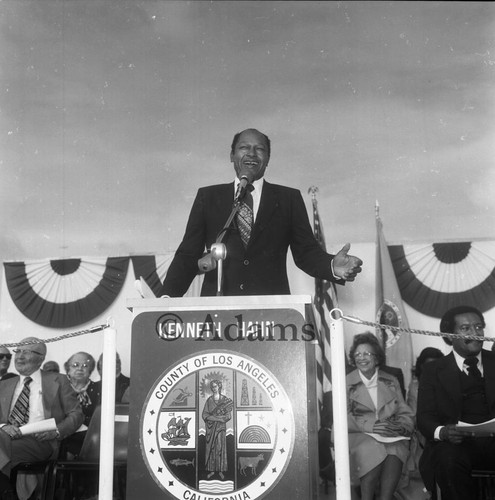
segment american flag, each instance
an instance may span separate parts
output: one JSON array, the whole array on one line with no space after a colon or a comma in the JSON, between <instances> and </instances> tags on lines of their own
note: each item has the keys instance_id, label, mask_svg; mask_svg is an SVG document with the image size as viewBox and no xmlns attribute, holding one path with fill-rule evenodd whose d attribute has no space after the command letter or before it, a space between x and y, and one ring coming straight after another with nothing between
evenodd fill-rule
<instances>
[{"instance_id":1,"label":"american flag","mask_svg":"<svg viewBox=\"0 0 495 500\"><path fill-rule=\"evenodd\" d=\"M324 280L316 278L315 283L314 305L316 312L316 318L319 335L318 338L319 349L317 351L317 376L318 398L321 404L323 398L323 393L331 391L330 339L330 329L327 317L329 311L338 306L336 289L334 283ZM313 227L314 235L322 248L326 251L326 246L323 229L318 210L318 203L316 197L319 188L313 186L308 190L312 197L313 215Z\"/></svg>"}]
</instances>

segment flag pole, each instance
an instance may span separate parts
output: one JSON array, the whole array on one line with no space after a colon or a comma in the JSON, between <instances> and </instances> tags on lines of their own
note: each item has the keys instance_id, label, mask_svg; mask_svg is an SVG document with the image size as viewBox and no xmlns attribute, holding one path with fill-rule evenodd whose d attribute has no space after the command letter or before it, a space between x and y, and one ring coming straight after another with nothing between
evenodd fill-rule
<instances>
[{"instance_id":1,"label":"flag pole","mask_svg":"<svg viewBox=\"0 0 495 500\"><path fill-rule=\"evenodd\" d=\"M115 416L115 394L116 372L116 330L112 328L107 328L104 333L103 348L102 383L100 450L99 481L98 500L111 500L113 496L114 454Z\"/></svg>"},{"instance_id":2,"label":"flag pole","mask_svg":"<svg viewBox=\"0 0 495 500\"><path fill-rule=\"evenodd\" d=\"M342 312L338 309L333 309L330 313L331 368L332 378L333 425L334 431L335 467L335 474L336 496L337 500L351 500L351 495L350 476L347 407L346 378L345 358L341 355L345 351L343 325Z\"/></svg>"},{"instance_id":3,"label":"flag pole","mask_svg":"<svg viewBox=\"0 0 495 500\"><path fill-rule=\"evenodd\" d=\"M381 224L380 213L380 208L378 200L375 200L375 214L376 236L375 252L376 254L376 267L375 274L376 272L375 295L375 310L377 311L383 303L383 283L382 278L383 274L382 269L382 261L380 257L381 249L380 240ZM377 336L380 342L386 357L387 353L386 346L386 339L383 330L379 329L380 335L379 338L377 330Z\"/></svg>"},{"instance_id":4,"label":"flag pole","mask_svg":"<svg viewBox=\"0 0 495 500\"><path fill-rule=\"evenodd\" d=\"M380 229L381 225L380 212L380 208L378 200L375 200L375 220L377 232L377 236L376 245L378 249L379 247L379 243L378 232Z\"/></svg>"}]
</instances>

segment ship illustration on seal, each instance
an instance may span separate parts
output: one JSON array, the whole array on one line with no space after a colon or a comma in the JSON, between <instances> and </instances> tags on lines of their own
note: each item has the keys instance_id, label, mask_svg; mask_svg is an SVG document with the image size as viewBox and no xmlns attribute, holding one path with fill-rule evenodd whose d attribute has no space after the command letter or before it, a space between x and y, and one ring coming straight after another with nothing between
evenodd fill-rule
<instances>
[{"instance_id":1,"label":"ship illustration on seal","mask_svg":"<svg viewBox=\"0 0 495 500\"><path fill-rule=\"evenodd\" d=\"M172 446L187 445L190 435L187 428L189 423L191 419L190 417L183 419L179 416L177 419L174 415L169 421L167 427L167 431L161 435L162 439L166 440Z\"/></svg>"}]
</instances>

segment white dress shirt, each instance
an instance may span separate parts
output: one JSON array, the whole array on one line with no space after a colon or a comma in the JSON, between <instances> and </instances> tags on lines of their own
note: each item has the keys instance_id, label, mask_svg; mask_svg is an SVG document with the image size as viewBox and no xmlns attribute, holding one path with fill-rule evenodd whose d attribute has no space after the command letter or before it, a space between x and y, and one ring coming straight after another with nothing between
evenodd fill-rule
<instances>
[{"instance_id":1,"label":"white dress shirt","mask_svg":"<svg viewBox=\"0 0 495 500\"><path fill-rule=\"evenodd\" d=\"M465 358L459 355L457 352L453 351L453 354L457 365L460 371L464 372L467 375L469 375L468 368L464 362ZM483 367L481 359L481 350L477 355L478 363L477 367L483 377ZM440 426L435 429L434 434L434 440L440 440L440 432L443 427L444 426Z\"/></svg>"},{"instance_id":2,"label":"white dress shirt","mask_svg":"<svg viewBox=\"0 0 495 500\"><path fill-rule=\"evenodd\" d=\"M256 217L258 212L264 182L264 178L256 180L252 183L254 189L251 192L253 200L253 222L256 221ZM235 196L240 181L236 176L234 183L234 196Z\"/></svg>"},{"instance_id":3,"label":"white dress shirt","mask_svg":"<svg viewBox=\"0 0 495 500\"><path fill-rule=\"evenodd\" d=\"M469 375L468 368L468 367L464 362L465 358L459 355L457 352L453 351L454 357L459 368L462 371L467 375ZM482 376L483 376L483 367L481 357L481 350L476 357L478 360L478 364L477 366Z\"/></svg>"},{"instance_id":4,"label":"white dress shirt","mask_svg":"<svg viewBox=\"0 0 495 500\"><path fill-rule=\"evenodd\" d=\"M40 370L38 370L29 376L33 379L29 385L30 389L29 408L29 423L45 420L42 397L42 387L41 374ZM10 412L12 410L24 386L24 381L27 376L20 375L20 379L14 392Z\"/></svg>"},{"instance_id":5,"label":"white dress shirt","mask_svg":"<svg viewBox=\"0 0 495 500\"><path fill-rule=\"evenodd\" d=\"M373 403L375 407L375 414L378 419L377 386L378 370L375 370L375 372L371 379L368 379L358 370L359 375L369 393Z\"/></svg>"}]
</instances>

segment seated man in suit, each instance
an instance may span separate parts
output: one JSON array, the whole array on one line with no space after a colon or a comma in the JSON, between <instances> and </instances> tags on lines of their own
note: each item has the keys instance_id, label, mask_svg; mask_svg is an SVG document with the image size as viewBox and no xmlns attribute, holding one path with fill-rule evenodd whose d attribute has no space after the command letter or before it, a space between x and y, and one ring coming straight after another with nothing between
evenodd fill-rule
<instances>
[{"instance_id":1,"label":"seated man in suit","mask_svg":"<svg viewBox=\"0 0 495 500\"><path fill-rule=\"evenodd\" d=\"M3 346L0 346L0 381L10 378L14 377L16 373L8 372L10 366L12 355L9 350L9 349Z\"/></svg>"},{"instance_id":2,"label":"seated man in suit","mask_svg":"<svg viewBox=\"0 0 495 500\"><path fill-rule=\"evenodd\" d=\"M129 403L129 396L130 378L124 375L121 371L121 360L120 355L116 352L116 374L115 397L115 403ZM102 377L103 357L103 352L99 357L97 363L97 370L101 378ZM100 395L102 394L102 380L96 382L96 387Z\"/></svg>"},{"instance_id":3,"label":"seated man in suit","mask_svg":"<svg viewBox=\"0 0 495 500\"><path fill-rule=\"evenodd\" d=\"M471 475L472 470L478 468L493 468L495 464L495 437L477 437L467 431L460 431L456 424L460 421L472 424L484 422L495 417L495 353L482 349L483 341L475 339L461 338L465 336L484 337L485 320L481 312L474 307L466 306L458 306L446 312L441 320L440 332L458 334L459 338L444 338L445 342L453 347L453 352L444 357L425 364L420 378L418 392L417 422L419 431L425 436L427 442L419 463L420 471L427 488L432 492L436 482L440 488L442 500L464 500L476 497L476 490Z\"/></svg>"},{"instance_id":4,"label":"seated man in suit","mask_svg":"<svg viewBox=\"0 0 495 500\"><path fill-rule=\"evenodd\" d=\"M168 270L160 295L174 297L183 296L199 271L198 262L205 250L209 251L220 234L226 246L226 255L223 267L223 295L274 295L290 293L286 265L287 253L289 246L296 265L310 276L340 283L353 280L361 270L362 260L347 254L351 245L347 244L335 255L327 254L314 237L301 193L296 189L269 183L263 179L270 157L271 148L269 137L255 129L247 129L235 135L231 147L230 159L236 175L234 182L205 187L199 189L190 214L183 239ZM212 296L218 293L217 272L206 272L204 279L201 296ZM223 228L230 216L235 198L240 202L240 209L228 228ZM217 265L215 260L210 254L200 267L203 272L211 270Z\"/></svg>"},{"instance_id":5,"label":"seated man in suit","mask_svg":"<svg viewBox=\"0 0 495 500\"><path fill-rule=\"evenodd\" d=\"M60 440L74 433L83 422L84 416L76 395L65 375L39 370L47 353L46 345L37 338L30 337L23 340L21 348L15 349L15 367L20 375L0 382L0 499L15 498L10 481L10 470L20 463L43 461L57 457ZM28 435L22 435L20 427L28 423L34 423L54 417L57 429ZM24 492L23 498L29 498L30 492Z\"/></svg>"}]
</instances>

